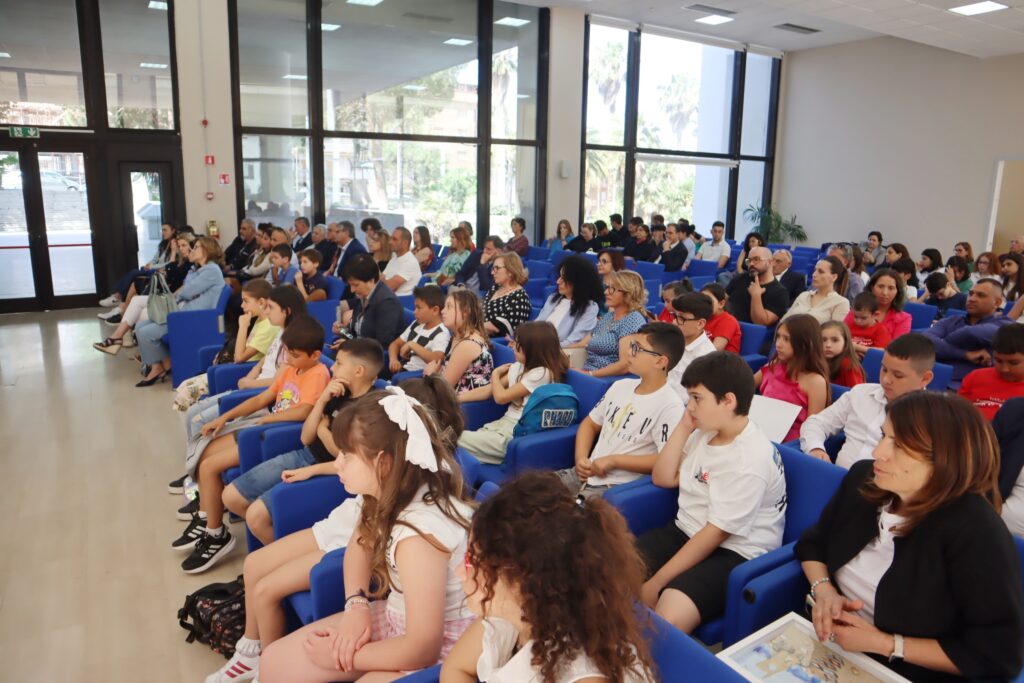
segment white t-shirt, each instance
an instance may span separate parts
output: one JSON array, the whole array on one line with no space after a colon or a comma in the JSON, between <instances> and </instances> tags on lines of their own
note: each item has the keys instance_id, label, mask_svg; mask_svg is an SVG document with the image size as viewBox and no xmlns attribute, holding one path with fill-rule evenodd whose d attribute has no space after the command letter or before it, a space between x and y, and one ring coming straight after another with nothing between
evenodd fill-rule
<instances>
[{"instance_id":1,"label":"white t-shirt","mask_svg":"<svg viewBox=\"0 0 1024 683\"><path fill-rule=\"evenodd\" d=\"M544 367L534 368L524 374L524 367L518 360L510 366L507 378L509 388L520 381L531 394L539 387L552 382L551 371ZM506 412L505 417L518 421L521 417L525 402L529 397L525 397L511 403Z\"/></svg>"},{"instance_id":2,"label":"white t-shirt","mask_svg":"<svg viewBox=\"0 0 1024 683\"><path fill-rule=\"evenodd\" d=\"M362 494L345 500L331 512L327 518L314 523L312 531L320 549L324 552L330 552L339 548L347 547L358 525L361 514L363 499Z\"/></svg>"},{"instance_id":3,"label":"white t-shirt","mask_svg":"<svg viewBox=\"0 0 1024 683\"><path fill-rule=\"evenodd\" d=\"M727 257L731 255L731 247L724 239L717 245L712 242L705 242L701 248L699 255L701 260L718 262L723 256Z\"/></svg>"},{"instance_id":4,"label":"white t-shirt","mask_svg":"<svg viewBox=\"0 0 1024 683\"><path fill-rule=\"evenodd\" d=\"M543 683L538 670L531 662L533 655L533 640L528 641L517 653L515 649L519 634L513 625L506 621L493 617L482 619L483 632L482 651L477 663L477 678L483 683ZM572 661L564 662L556 678L557 683L574 683L583 679L595 677L606 678L587 655L581 652ZM646 683L652 679L632 674L626 676L625 683Z\"/></svg>"},{"instance_id":5,"label":"white t-shirt","mask_svg":"<svg viewBox=\"0 0 1024 683\"><path fill-rule=\"evenodd\" d=\"M880 581L892 564L894 553L894 535L891 530L905 521L903 517L889 512L887 508L883 508L879 517L879 535L836 572L835 578L843 595L852 600L863 600L863 607L858 613L872 623L876 591Z\"/></svg>"},{"instance_id":6,"label":"white t-shirt","mask_svg":"<svg viewBox=\"0 0 1024 683\"><path fill-rule=\"evenodd\" d=\"M266 352L258 379L261 380L273 379L276 375L278 369L283 359L283 349L281 341L281 334L279 333Z\"/></svg>"},{"instance_id":7,"label":"white t-shirt","mask_svg":"<svg viewBox=\"0 0 1024 683\"><path fill-rule=\"evenodd\" d=\"M634 393L642 380L636 379L623 379L615 382L589 414L589 418L602 428L590 457L592 462L610 455L655 455L663 448L669 436L683 415L684 407L677 393L667 384L651 394L641 395ZM615 468L605 477L593 476L587 480L590 486L618 485L635 480L643 475Z\"/></svg>"},{"instance_id":8,"label":"white t-shirt","mask_svg":"<svg viewBox=\"0 0 1024 683\"><path fill-rule=\"evenodd\" d=\"M413 341L431 351L444 353L447 349L451 336L450 330L440 323L433 328L429 328L422 324L414 322L403 331L400 336L403 341ZM403 366L406 371L417 371L425 369L427 363L414 352Z\"/></svg>"},{"instance_id":9,"label":"white t-shirt","mask_svg":"<svg viewBox=\"0 0 1024 683\"><path fill-rule=\"evenodd\" d=\"M403 277L406 281L395 290L395 294L400 296L412 294L422 276L419 264L414 254L410 251L400 256L394 256L388 263L382 276L382 280L387 280L396 275Z\"/></svg>"},{"instance_id":10,"label":"white t-shirt","mask_svg":"<svg viewBox=\"0 0 1024 683\"><path fill-rule=\"evenodd\" d=\"M687 389L682 384L683 375L688 367L695 359L716 351L714 344L706 334L701 333L697 338L685 346L683 355L678 363L668 374L668 383L679 395L685 407L688 403L689 398Z\"/></svg>"},{"instance_id":11,"label":"white t-shirt","mask_svg":"<svg viewBox=\"0 0 1024 683\"><path fill-rule=\"evenodd\" d=\"M720 547L736 552L748 560L781 546L787 501L784 471L781 454L751 419L741 434L728 445L713 446L708 443L718 433L695 430L684 447L685 454L680 467L677 527L691 538L709 523L730 534Z\"/></svg>"}]
</instances>

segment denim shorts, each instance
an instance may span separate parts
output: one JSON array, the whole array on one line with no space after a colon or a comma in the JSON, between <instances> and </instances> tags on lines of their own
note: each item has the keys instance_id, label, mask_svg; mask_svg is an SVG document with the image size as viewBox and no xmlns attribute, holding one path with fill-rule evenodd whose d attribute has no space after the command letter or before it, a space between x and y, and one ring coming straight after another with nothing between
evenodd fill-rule
<instances>
[{"instance_id":1,"label":"denim shorts","mask_svg":"<svg viewBox=\"0 0 1024 683\"><path fill-rule=\"evenodd\" d=\"M307 447L276 456L260 464L236 478L232 483L241 495L251 503L258 499L262 500L267 509L270 510L270 491L278 484L282 483L282 475L284 471L313 465L318 463L311 451Z\"/></svg>"}]
</instances>

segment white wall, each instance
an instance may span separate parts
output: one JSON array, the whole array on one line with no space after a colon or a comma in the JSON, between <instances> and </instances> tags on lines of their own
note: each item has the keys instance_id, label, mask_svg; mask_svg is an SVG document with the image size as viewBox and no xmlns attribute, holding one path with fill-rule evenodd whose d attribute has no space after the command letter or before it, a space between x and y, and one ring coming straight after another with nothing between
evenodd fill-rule
<instances>
[{"instance_id":1,"label":"white wall","mask_svg":"<svg viewBox=\"0 0 1024 683\"><path fill-rule=\"evenodd\" d=\"M1018 235L1024 234L1024 160L1009 160L1004 163L1001 182L998 207L996 213L994 242L997 247L997 253L1003 253L1007 250L1010 239Z\"/></svg>"},{"instance_id":2,"label":"white wall","mask_svg":"<svg viewBox=\"0 0 1024 683\"><path fill-rule=\"evenodd\" d=\"M833 239L865 239L869 229L880 229L888 241L903 241L915 256L925 247L934 246L946 256L956 241L967 239L977 248L986 242L998 158L1024 158L1024 55L983 60L894 38L880 38L786 54L773 203L786 215L796 214L807 230L811 245Z\"/></svg>"},{"instance_id":3,"label":"white wall","mask_svg":"<svg viewBox=\"0 0 1024 683\"><path fill-rule=\"evenodd\" d=\"M234 159L228 22L226 2L207 0L175 0L175 28L178 74L178 85L186 207L189 222L200 232L205 232L207 220L216 220L221 230L221 243L227 245L237 233L237 215ZM222 173L230 174L230 185L220 185L217 178ZM205 166L204 157L211 154L215 157L215 166ZM205 133L201 123L205 116L209 123ZM205 199L208 190L214 193L213 201Z\"/></svg>"}]
</instances>

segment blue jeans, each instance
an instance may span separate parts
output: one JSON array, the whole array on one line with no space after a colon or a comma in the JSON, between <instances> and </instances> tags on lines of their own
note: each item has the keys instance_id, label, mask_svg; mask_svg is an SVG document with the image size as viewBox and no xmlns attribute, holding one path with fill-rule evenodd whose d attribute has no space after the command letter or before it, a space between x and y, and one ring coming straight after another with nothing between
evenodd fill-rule
<instances>
[{"instance_id":1,"label":"blue jeans","mask_svg":"<svg viewBox=\"0 0 1024 683\"><path fill-rule=\"evenodd\" d=\"M219 394L205 397L189 407L186 413L185 422L185 428L187 441L191 441L194 437L201 429L203 425L219 416L219 400L231 392L223 392Z\"/></svg>"},{"instance_id":2,"label":"blue jeans","mask_svg":"<svg viewBox=\"0 0 1024 683\"><path fill-rule=\"evenodd\" d=\"M262 500L268 511L270 510L270 492L277 485L282 483L281 475L284 471L313 465L317 462L311 451L307 447L276 456L260 464L238 477L232 483L241 495L249 502L254 502L258 499Z\"/></svg>"},{"instance_id":3,"label":"blue jeans","mask_svg":"<svg viewBox=\"0 0 1024 683\"><path fill-rule=\"evenodd\" d=\"M136 340L143 363L151 366L169 357L169 350L163 342L163 338L167 333L168 329L166 324L159 325L151 321L145 321L137 325L135 331Z\"/></svg>"}]
</instances>

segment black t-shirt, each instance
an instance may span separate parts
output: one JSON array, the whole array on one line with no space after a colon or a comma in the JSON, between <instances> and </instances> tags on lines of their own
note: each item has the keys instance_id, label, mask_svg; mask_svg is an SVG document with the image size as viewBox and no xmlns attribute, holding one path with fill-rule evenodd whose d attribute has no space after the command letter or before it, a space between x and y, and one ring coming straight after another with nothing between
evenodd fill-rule
<instances>
[{"instance_id":1,"label":"black t-shirt","mask_svg":"<svg viewBox=\"0 0 1024 683\"><path fill-rule=\"evenodd\" d=\"M324 407L323 415L329 420L329 426L332 426L334 420L340 412L352 399L347 395L332 398ZM318 463L324 463L331 462L335 459L335 455L330 453L317 435L314 441L308 448Z\"/></svg>"},{"instance_id":2,"label":"black t-shirt","mask_svg":"<svg viewBox=\"0 0 1024 683\"><path fill-rule=\"evenodd\" d=\"M744 273L736 276L731 280L726 290L729 297L726 308L729 313L742 322L752 323L751 314L751 296L748 290L751 283L750 274ZM776 314L780 318L786 313L790 305L788 290L777 281L773 279L765 288L762 298L762 304L766 310Z\"/></svg>"}]
</instances>

